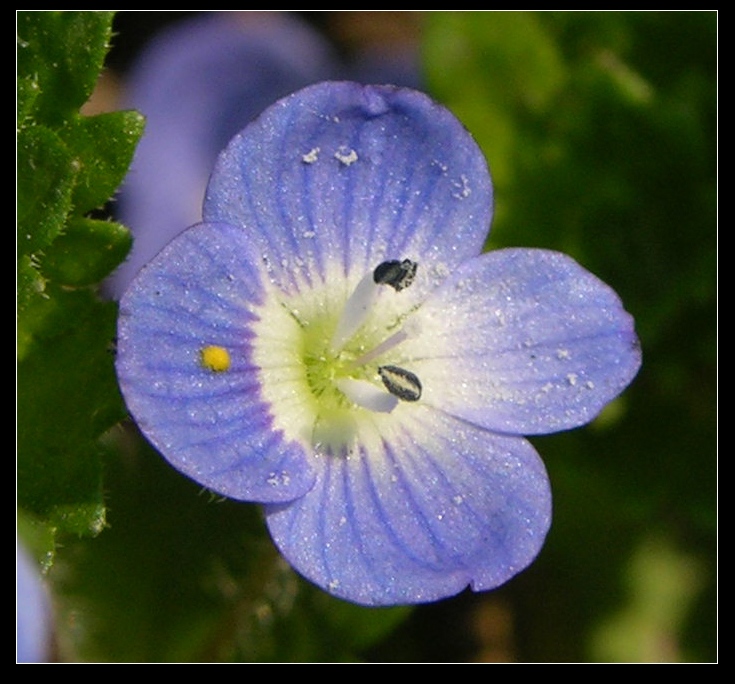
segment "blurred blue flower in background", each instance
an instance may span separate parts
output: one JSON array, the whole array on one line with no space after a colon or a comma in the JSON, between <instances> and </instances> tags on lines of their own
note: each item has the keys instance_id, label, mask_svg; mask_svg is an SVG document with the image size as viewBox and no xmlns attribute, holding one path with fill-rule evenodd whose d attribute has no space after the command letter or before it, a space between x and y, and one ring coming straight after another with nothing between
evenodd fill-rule
<instances>
[{"instance_id":1,"label":"blurred blue flower in background","mask_svg":"<svg viewBox=\"0 0 735 684\"><path fill-rule=\"evenodd\" d=\"M632 322L615 292L568 257L547 250L507 249L480 255L492 216L492 186L483 154L453 114L415 90L332 81L307 88L276 103L236 136L218 158L203 203L203 220L171 241L139 274L120 302L117 372L126 403L142 432L172 465L202 485L227 497L265 504L268 527L277 546L297 571L334 595L361 604L384 605L433 601L471 587L477 591L495 588L525 568L538 555L551 521L549 478L535 450L523 436L570 429L588 422L629 384L640 366L640 350Z\"/></svg>"},{"instance_id":2,"label":"blurred blue flower in background","mask_svg":"<svg viewBox=\"0 0 735 684\"><path fill-rule=\"evenodd\" d=\"M51 617L49 599L38 568L25 549L16 541L16 573L17 663L31 663L46 662L49 658Z\"/></svg>"},{"instance_id":3,"label":"blurred blue flower in background","mask_svg":"<svg viewBox=\"0 0 735 684\"><path fill-rule=\"evenodd\" d=\"M311 83L338 78L415 86L418 82L417 58L412 50L364 49L351 61L340 58L321 34L297 17L286 12L225 12L200 15L179 23L157 35L138 58L127 81L124 105L142 112L146 118L146 128L119 199L118 218L133 231L134 243L129 257L104 284L108 295L117 300L138 270L185 227L200 220L204 190L216 156L237 132L276 100Z\"/></svg>"}]
</instances>

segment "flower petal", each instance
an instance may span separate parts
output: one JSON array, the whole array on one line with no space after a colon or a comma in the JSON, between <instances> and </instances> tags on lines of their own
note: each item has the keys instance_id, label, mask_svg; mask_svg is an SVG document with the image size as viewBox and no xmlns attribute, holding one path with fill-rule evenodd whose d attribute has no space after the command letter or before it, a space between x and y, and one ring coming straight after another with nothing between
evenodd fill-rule
<instances>
[{"instance_id":1,"label":"flower petal","mask_svg":"<svg viewBox=\"0 0 735 684\"><path fill-rule=\"evenodd\" d=\"M234 135L276 100L312 82L332 77L338 67L327 44L318 33L292 15L275 12L269 14L225 13L198 16L178 23L157 35L145 49L129 77L125 106L139 111L146 116L146 129L120 196L120 220L134 232L135 241L128 258L106 282L106 290L117 299L141 267L175 236L201 219L202 202L208 179L217 156Z\"/></svg>"},{"instance_id":2,"label":"flower petal","mask_svg":"<svg viewBox=\"0 0 735 684\"><path fill-rule=\"evenodd\" d=\"M588 422L629 384L641 365L641 352L631 316L624 310L616 292L564 254L542 250L508 249L488 253L463 265L449 277L416 314L412 323L420 332L404 346L412 358L404 363L423 381L423 402L490 429L517 434L539 434L572 428Z\"/></svg>"},{"instance_id":3,"label":"flower petal","mask_svg":"<svg viewBox=\"0 0 735 684\"><path fill-rule=\"evenodd\" d=\"M387 86L364 86L343 81L313 85L276 103L232 141L218 160L207 190L203 212L205 220L226 222L247 228L270 269L273 280L286 290L293 290L302 281L327 280L335 261L341 277L365 274L387 259L417 259L425 276L437 270L433 284L426 277L411 290L431 287L462 260L479 253L489 230L493 193L485 159L469 134L452 114L417 91Z\"/></svg>"},{"instance_id":4,"label":"flower petal","mask_svg":"<svg viewBox=\"0 0 735 684\"><path fill-rule=\"evenodd\" d=\"M281 433L273 429L268 408L260 396L257 373L251 357L253 306L263 299L262 285L243 230L224 224L198 224L178 236L137 276L121 301L118 334L117 374L128 408L144 434L173 466L208 488L232 498L259 501L288 501L310 489L314 478L301 447L285 442Z\"/></svg>"},{"instance_id":5,"label":"flower petal","mask_svg":"<svg viewBox=\"0 0 735 684\"><path fill-rule=\"evenodd\" d=\"M16 540L16 616L17 628L16 633L17 663L35 663L48 662L51 655L53 618L50 597L38 567L26 549Z\"/></svg>"},{"instance_id":6,"label":"flower petal","mask_svg":"<svg viewBox=\"0 0 735 684\"><path fill-rule=\"evenodd\" d=\"M316 486L306 496L288 505L267 506L267 522L274 540L285 557L304 576L338 596L354 602L371 605L427 602L455 594L469 585L478 592L498 586L530 564L542 545L550 523L551 492L544 466L532 446L523 438L497 435L426 407L415 407L398 418L380 416L373 435L363 435L353 454L321 456Z\"/></svg>"}]
</instances>

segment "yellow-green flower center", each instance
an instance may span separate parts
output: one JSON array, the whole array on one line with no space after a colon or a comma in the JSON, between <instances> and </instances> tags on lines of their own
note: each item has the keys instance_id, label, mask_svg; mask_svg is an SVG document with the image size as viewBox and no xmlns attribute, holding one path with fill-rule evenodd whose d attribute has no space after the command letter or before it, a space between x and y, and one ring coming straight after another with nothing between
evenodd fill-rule
<instances>
[{"instance_id":1,"label":"yellow-green flower center","mask_svg":"<svg viewBox=\"0 0 735 684\"><path fill-rule=\"evenodd\" d=\"M355 285L340 287L303 288L306 292L290 297L273 290L259 309L254 341L254 362L259 368L262 397L270 405L275 425L289 437L336 452L355 439L360 420L371 414L392 412L400 399L411 401L419 398L420 386L416 377L396 366L396 350L407 336L401 329L406 308L397 307L394 297L400 297L394 284L382 282L370 274ZM393 272L394 281L401 275Z\"/></svg>"}]
</instances>

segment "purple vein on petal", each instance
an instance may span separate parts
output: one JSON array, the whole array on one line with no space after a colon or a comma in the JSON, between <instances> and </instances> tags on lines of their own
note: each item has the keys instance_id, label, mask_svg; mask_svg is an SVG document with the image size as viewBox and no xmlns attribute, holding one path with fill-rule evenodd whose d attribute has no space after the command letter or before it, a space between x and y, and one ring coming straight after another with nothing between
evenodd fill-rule
<instances>
[{"instance_id":1,"label":"purple vein on petal","mask_svg":"<svg viewBox=\"0 0 735 684\"><path fill-rule=\"evenodd\" d=\"M398 473L393 484L400 487L403 494L402 498L413 512L413 519L419 522L419 526L423 532L428 532L427 541L434 548L437 558L441 558L443 549L441 544L434 533L422 507L418 504L412 490L405 481L406 463L410 458L406 452L402 453L399 459L394 451L388 443L383 441L384 459L391 467L393 471ZM400 549L418 566L433 570L437 570L437 564L430 562L426 556L420 556L411 547L408 540L400 535L392 521L393 517L383 504L376 486L376 478L371 474L368 464L369 458L364 458L364 467L366 471L365 478L370 484L370 490L376 513L382 518L386 529L396 548Z\"/></svg>"}]
</instances>

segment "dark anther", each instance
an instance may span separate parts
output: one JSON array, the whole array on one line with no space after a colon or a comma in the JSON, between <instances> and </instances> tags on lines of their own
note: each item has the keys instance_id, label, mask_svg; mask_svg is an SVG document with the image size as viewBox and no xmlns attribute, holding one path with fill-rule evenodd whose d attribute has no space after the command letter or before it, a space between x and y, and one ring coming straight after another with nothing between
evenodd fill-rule
<instances>
[{"instance_id":1,"label":"dark anther","mask_svg":"<svg viewBox=\"0 0 735 684\"><path fill-rule=\"evenodd\" d=\"M414 280L416 273L418 264L408 259L402 261L394 260L384 262L375 268L373 275L374 282L377 284L386 284L391 286L397 291L407 288Z\"/></svg>"},{"instance_id":2,"label":"dark anther","mask_svg":"<svg viewBox=\"0 0 735 684\"><path fill-rule=\"evenodd\" d=\"M378 368L378 372L387 390L392 394L402 400L412 402L416 401L421 397L422 389L421 383L416 375L406 370L399 367L387 365Z\"/></svg>"}]
</instances>

